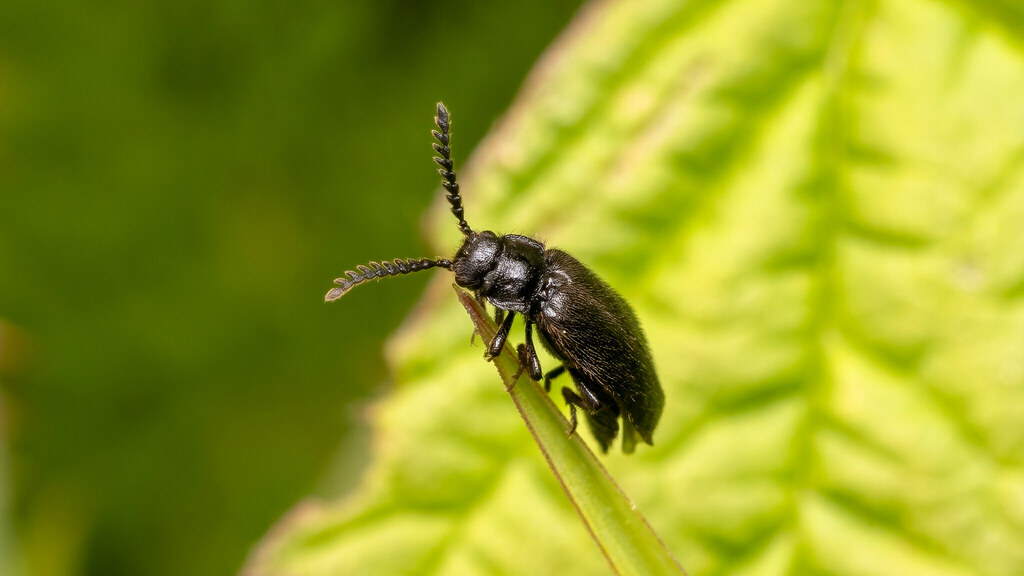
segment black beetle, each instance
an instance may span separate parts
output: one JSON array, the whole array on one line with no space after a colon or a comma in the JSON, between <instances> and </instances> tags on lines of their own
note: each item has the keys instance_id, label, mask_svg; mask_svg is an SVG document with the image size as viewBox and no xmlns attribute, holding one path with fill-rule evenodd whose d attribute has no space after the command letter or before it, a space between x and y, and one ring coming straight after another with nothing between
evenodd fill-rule
<instances>
[{"instance_id":1,"label":"black beetle","mask_svg":"<svg viewBox=\"0 0 1024 576\"><path fill-rule=\"evenodd\" d=\"M645 336L629 304L599 277L572 256L558 249L546 249L541 242L521 235L497 235L490 231L474 232L466 222L450 149L450 116L443 103L437 103L433 148L441 157L435 157L450 206L466 239L453 259L398 259L360 266L334 281L339 286L326 293L325 301L335 301L353 287L368 280L439 267L454 271L456 284L474 292L478 300L492 303L499 328L486 350L488 360L501 353L516 313L525 316L525 343L518 346L519 363L534 381L544 380L545 389L550 391L550 380L567 371L576 384L578 393L563 386L562 394L571 411L571 436L577 427L576 407L583 409L593 433L605 453L619 431L618 417L623 416L623 452L632 453L638 432L641 440L653 445L652 435L663 409L664 397ZM563 364L543 375L532 339L533 325L537 325L540 342Z\"/></svg>"}]
</instances>

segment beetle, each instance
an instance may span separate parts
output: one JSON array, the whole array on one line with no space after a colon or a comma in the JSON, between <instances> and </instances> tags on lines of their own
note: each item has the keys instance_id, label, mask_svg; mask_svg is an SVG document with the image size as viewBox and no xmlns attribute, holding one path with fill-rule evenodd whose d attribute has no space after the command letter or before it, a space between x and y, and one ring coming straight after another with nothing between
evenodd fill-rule
<instances>
[{"instance_id":1,"label":"beetle","mask_svg":"<svg viewBox=\"0 0 1024 576\"><path fill-rule=\"evenodd\" d=\"M452 260L426 258L371 262L345 274L325 296L326 302L337 300L357 285L367 281L440 267L454 272L456 285L473 292L479 301L493 304L498 331L487 345L485 357L489 360L501 353L517 313L525 318L525 340L517 348L520 365L534 382L543 379L545 390L550 392L551 380L567 372L577 388L562 387L562 395L570 410L570 437L577 428L577 407L583 411L594 436L605 454L618 433L620 417L623 431L622 451L632 453L638 438L653 446L653 433L664 407L664 394L657 377L650 349L634 311L616 291L573 256L559 249L547 248L534 238L512 234L500 236L491 231L473 231L466 221L450 147L450 114L440 101L436 107L433 149L447 199L465 239ZM535 325L542 345L562 364L544 374L532 340Z\"/></svg>"}]
</instances>

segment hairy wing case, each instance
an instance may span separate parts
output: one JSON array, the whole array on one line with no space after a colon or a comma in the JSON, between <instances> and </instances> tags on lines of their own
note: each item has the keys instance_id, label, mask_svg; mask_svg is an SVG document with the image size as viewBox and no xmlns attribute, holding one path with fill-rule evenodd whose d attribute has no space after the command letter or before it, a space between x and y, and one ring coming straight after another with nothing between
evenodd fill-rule
<instances>
[{"instance_id":1,"label":"hairy wing case","mask_svg":"<svg viewBox=\"0 0 1024 576\"><path fill-rule=\"evenodd\" d=\"M584 374L613 397L647 443L652 443L652 433L662 411L664 398L645 337L633 310L624 299L594 273L569 254L557 249L550 249L545 252L551 279L548 285L547 300L534 319L552 352L570 367Z\"/></svg>"}]
</instances>

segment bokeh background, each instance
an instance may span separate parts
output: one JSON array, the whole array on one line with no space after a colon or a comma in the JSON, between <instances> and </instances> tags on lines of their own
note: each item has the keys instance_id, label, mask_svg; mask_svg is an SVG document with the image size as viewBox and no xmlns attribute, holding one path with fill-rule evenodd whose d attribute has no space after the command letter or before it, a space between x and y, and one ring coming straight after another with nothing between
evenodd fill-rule
<instances>
[{"instance_id":1,"label":"bokeh background","mask_svg":"<svg viewBox=\"0 0 1024 576\"><path fill-rule=\"evenodd\" d=\"M438 183L430 162L429 135L434 102L443 98L454 113L454 151L461 161L508 106L528 69L580 6L576 0L528 0L506 3L375 0L269 3L143 1L102 3L55 0L7 0L0 16L0 555L0 572L11 576L232 574L268 527L305 494L336 494L354 482L366 453L363 407L388 386L381 355L384 340L407 313L428 278L415 276L381 284L360 294L358 305L326 307L321 300L333 277L357 262L401 256L430 256L421 237L421 221Z\"/></svg>"}]
</instances>

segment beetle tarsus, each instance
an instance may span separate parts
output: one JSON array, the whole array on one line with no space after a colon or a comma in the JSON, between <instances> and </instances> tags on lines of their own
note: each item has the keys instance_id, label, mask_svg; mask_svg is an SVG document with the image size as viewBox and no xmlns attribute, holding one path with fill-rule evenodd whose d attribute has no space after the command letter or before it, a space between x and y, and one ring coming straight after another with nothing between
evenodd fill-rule
<instances>
[{"instance_id":1,"label":"beetle tarsus","mask_svg":"<svg viewBox=\"0 0 1024 576\"><path fill-rule=\"evenodd\" d=\"M576 431L578 423L577 414L577 406L581 408L585 409L582 398L567 387L563 387L562 390L563 399L570 409L570 427L568 433L568 437L572 437Z\"/></svg>"}]
</instances>

